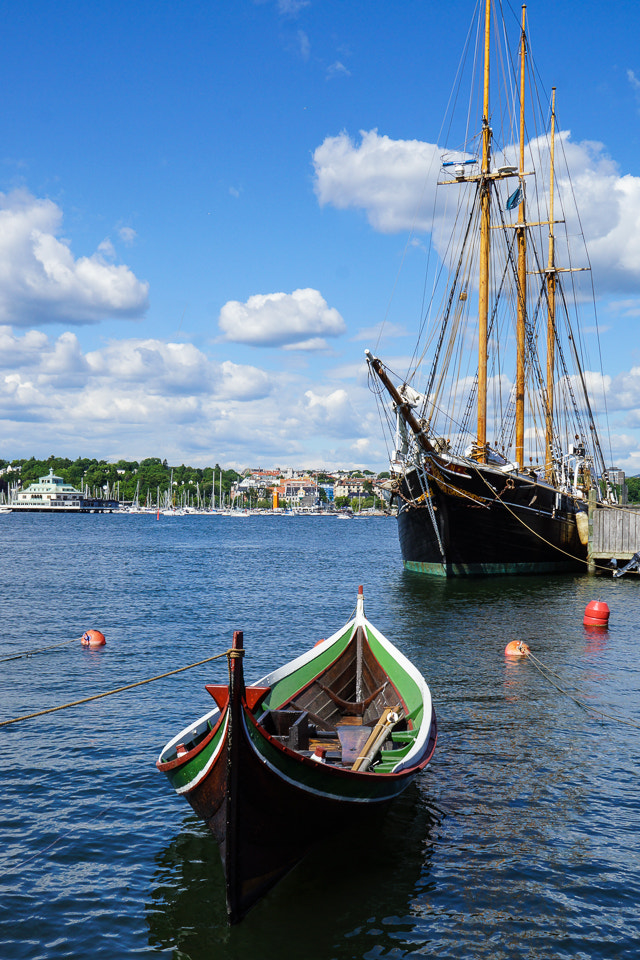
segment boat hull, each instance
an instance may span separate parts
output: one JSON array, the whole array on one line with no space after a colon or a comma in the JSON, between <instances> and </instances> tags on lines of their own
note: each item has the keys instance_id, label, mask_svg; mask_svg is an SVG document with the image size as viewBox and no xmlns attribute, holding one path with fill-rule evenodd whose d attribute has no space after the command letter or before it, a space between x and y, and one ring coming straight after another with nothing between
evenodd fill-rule
<instances>
[{"instance_id":1,"label":"boat hull","mask_svg":"<svg viewBox=\"0 0 640 960\"><path fill-rule=\"evenodd\" d=\"M233 763L236 780L230 790L230 747L226 745L210 775L186 798L216 836L225 869L229 921L234 924L313 848L328 835L362 821L363 817L384 811L395 797L404 790L415 776L416 770L400 776L344 773L341 783L338 771L311 761L289 756L261 734L250 714L245 714L238 748Z\"/></svg>"},{"instance_id":2,"label":"boat hull","mask_svg":"<svg viewBox=\"0 0 640 960\"><path fill-rule=\"evenodd\" d=\"M346 627L256 683L245 688L242 665L242 633L236 632L229 656L229 685L206 687L218 706L168 742L156 764L212 831L217 840L225 871L228 921L235 923L315 846L328 836L385 810L430 761L436 745L437 723L428 687L417 669L364 618L361 592L355 617Z\"/></svg>"},{"instance_id":3,"label":"boat hull","mask_svg":"<svg viewBox=\"0 0 640 960\"><path fill-rule=\"evenodd\" d=\"M408 470L400 485L398 520L399 536L404 567L418 573L447 577L568 572L584 569L588 549L581 539L576 518L581 509L574 499L533 478L506 476L500 470L476 465L470 469L459 468L453 470L439 464L431 468Z\"/></svg>"},{"instance_id":4,"label":"boat hull","mask_svg":"<svg viewBox=\"0 0 640 960\"><path fill-rule=\"evenodd\" d=\"M212 742L202 749L203 756L185 758L195 771L192 786L185 785L185 773L177 780L164 765L159 765L216 837L225 870L229 923L235 923L313 848L331 834L384 812L395 798L404 791L433 755L437 736L436 715L432 714L431 735L423 753L414 766L398 774L356 773L302 757L276 743L264 732L244 702L234 723L231 706L218 722L219 744Z\"/></svg>"}]
</instances>

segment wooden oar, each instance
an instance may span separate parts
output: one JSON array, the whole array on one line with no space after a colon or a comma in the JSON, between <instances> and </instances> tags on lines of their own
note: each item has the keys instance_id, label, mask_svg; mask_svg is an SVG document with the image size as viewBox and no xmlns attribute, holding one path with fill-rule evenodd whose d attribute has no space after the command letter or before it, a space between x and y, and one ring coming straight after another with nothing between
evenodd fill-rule
<instances>
[{"instance_id":1,"label":"wooden oar","mask_svg":"<svg viewBox=\"0 0 640 960\"><path fill-rule=\"evenodd\" d=\"M366 742L360 755L356 760L351 769L353 771L362 771L368 769L373 759L386 739L392 727L398 723L402 714L401 705L397 704L396 708L387 708L381 716L373 729L371 734Z\"/></svg>"}]
</instances>

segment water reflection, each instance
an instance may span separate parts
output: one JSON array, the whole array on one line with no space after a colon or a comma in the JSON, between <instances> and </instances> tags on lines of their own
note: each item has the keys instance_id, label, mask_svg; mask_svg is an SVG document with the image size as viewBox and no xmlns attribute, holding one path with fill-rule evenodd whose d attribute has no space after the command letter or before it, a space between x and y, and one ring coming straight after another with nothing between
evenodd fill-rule
<instances>
[{"instance_id":1,"label":"water reflection","mask_svg":"<svg viewBox=\"0 0 640 960\"><path fill-rule=\"evenodd\" d=\"M375 948L381 956L398 947L398 939L412 939L415 905L431 886L430 873L433 844L443 817L424 797L425 784L414 784L379 823L342 835L322 837L322 824L316 824L320 845L254 909L239 926L227 928L223 872L215 841L203 825L190 815L177 837L157 857L151 899L146 908L150 945L174 949L179 960L239 960L254 955L299 960L302 942L305 960L360 957Z\"/></svg>"}]
</instances>

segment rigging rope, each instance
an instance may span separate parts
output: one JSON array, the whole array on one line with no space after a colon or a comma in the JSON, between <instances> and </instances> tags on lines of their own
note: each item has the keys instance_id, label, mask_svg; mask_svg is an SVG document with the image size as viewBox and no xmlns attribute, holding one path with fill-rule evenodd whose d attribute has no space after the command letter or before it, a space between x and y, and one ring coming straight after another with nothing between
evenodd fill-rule
<instances>
[{"instance_id":1,"label":"rigging rope","mask_svg":"<svg viewBox=\"0 0 640 960\"><path fill-rule=\"evenodd\" d=\"M132 683L118 688L61 705L0 722L0 727L6 726L86 703L119 693L177 674L193 668L225 657L230 658L242 656L245 651L230 649L222 653L209 657L197 662L167 672L157 676Z\"/></svg>"}]
</instances>

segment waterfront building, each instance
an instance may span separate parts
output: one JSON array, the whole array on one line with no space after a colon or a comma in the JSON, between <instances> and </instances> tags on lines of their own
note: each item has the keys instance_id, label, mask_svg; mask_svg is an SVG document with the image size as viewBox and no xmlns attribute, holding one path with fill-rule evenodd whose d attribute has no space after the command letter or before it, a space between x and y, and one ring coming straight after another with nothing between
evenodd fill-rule
<instances>
[{"instance_id":1,"label":"waterfront building","mask_svg":"<svg viewBox=\"0 0 640 960\"><path fill-rule=\"evenodd\" d=\"M86 497L83 493L64 481L61 477L54 475L52 468L49 474L40 478L38 482L32 484L24 490L13 492L9 505L13 511L28 512L110 512L118 507L117 501Z\"/></svg>"}]
</instances>

